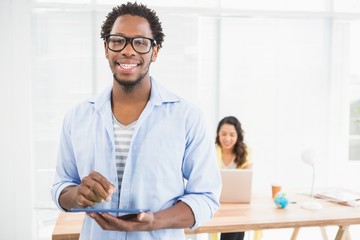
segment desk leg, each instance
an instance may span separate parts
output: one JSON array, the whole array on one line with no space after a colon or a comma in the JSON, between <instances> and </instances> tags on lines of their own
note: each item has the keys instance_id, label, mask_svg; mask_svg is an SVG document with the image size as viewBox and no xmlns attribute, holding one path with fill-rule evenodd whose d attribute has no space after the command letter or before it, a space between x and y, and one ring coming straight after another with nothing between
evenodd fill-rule
<instances>
[{"instance_id":1,"label":"desk leg","mask_svg":"<svg viewBox=\"0 0 360 240\"><path fill-rule=\"evenodd\" d=\"M345 235L345 240L351 240L350 232L349 231L349 226L346 230Z\"/></svg>"},{"instance_id":2,"label":"desk leg","mask_svg":"<svg viewBox=\"0 0 360 240\"><path fill-rule=\"evenodd\" d=\"M327 232L326 231L325 227L320 227L321 232L323 239L324 240L328 240Z\"/></svg>"},{"instance_id":3,"label":"desk leg","mask_svg":"<svg viewBox=\"0 0 360 240\"><path fill-rule=\"evenodd\" d=\"M294 228L291 238L291 240L296 240L300 229L299 227L295 228Z\"/></svg>"},{"instance_id":4,"label":"desk leg","mask_svg":"<svg viewBox=\"0 0 360 240\"><path fill-rule=\"evenodd\" d=\"M335 238L335 240L342 240L344 236L349 236L348 230L349 226L339 226L339 229Z\"/></svg>"}]
</instances>

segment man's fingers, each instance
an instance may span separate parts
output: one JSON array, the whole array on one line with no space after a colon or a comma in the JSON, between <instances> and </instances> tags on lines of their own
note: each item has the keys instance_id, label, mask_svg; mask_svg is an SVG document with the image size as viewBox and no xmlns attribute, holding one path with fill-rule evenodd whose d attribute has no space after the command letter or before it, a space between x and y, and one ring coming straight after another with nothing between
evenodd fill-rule
<instances>
[{"instance_id":1,"label":"man's fingers","mask_svg":"<svg viewBox=\"0 0 360 240\"><path fill-rule=\"evenodd\" d=\"M108 213L101 213L103 214L95 213L86 213L99 224L102 229L107 230L114 230L131 232L134 231L146 231L151 229L151 225L154 218L153 213L148 212L148 213L131 214L125 215L118 217L116 217Z\"/></svg>"},{"instance_id":2,"label":"man's fingers","mask_svg":"<svg viewBox=\"0 0 360 240\"><path fill-rule=\"evenodd\" d=\"M105 216L107 215L105 214L93 213L87 213L87 215L88 215L97 222L102 229L107 230L112 230L116 229L112 227L110 221L107 220L107 218L111 217L113 218L112 221L114 220L114 217L109 214L106 214L109 215L110 216Z\"/></svg>"},{"instance_id":3,"label":"man's fingers","mask_svg":"<svg viewBox=\"0 0 360 240\"><path fill-rule=\"evenodd\" d=\"M100 202L104 200L108 202L111 200L111 195L115 190L114 186L104 177L99 173L97 172L92 172L87 176L82 179L82 183L85 187L86 185L86 189L87 190L83 189L83 193L87 198L96 202Z\"/></svg>"},{"instance_id":4,"label":"man's fingers","mask_svg":"<svg viewBox=\"0 0 360 240\"><path fill-rule=\"evenodd\" d=\"M104 176L99 173L94 171L95 172L90 173L89 177L90 176L92 178L104 188L107 193L111 195L115 190L115 188Z\"/></svg>"},{"instance_id":5,"label":"man's fingers","mask_svg":"<svg viewBox=\"0 0 360 240\"><path fill-rule=\"evenodd\" d=\"M144 212L140 213L137 216L138 221L145 223L151 223L153 221L154 217L153 213L149 213Z\"/></svg>"},{"instance_id":6,"label":"man's fingers","mask_svg":"<svg viewBox=\"0 0 360 240\"><path fill-rule=\"evenodd\" d=\"M83 207L92 206L96 203L95 202L88 199L86 197L82 195L81 195L76 199L76 203L79 207Z\"/></svg>"},{"instance_id":7,"label":"man's fingers","mask_svg":"<svg viewBox=\"0 0 360 240\"><path fill-rule=\"evenodd\" d=\"M78 193L76 199L77 205L78 203L81 207L92 206L96 203L99 203L104 200L103 199L95 194L92 189L88 188L86 185L82 184L81 184L78 189Z\"/></svg>"}]
</instances>

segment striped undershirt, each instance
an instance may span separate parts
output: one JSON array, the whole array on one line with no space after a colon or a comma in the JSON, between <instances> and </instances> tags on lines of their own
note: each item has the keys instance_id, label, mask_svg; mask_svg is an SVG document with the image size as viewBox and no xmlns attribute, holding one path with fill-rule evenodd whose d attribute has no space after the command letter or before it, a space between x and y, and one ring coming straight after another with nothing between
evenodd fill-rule
<instances>
[{"instance_id":1,"label":"striped undershirt","mask_svg":"<svg viewBox=\"0 0 360 240\"><path fill-rule=\"evenodd\" d=\"M115 153L116 163L118 178L119 193L120 193L123 174L124 174L124 170L129 150L131 140L134 128L135 128L136 122L136 121L126 126L118 122L116 118L114 117L113 116L114 121L113 122L115 146Z\"/></svg>"}]
</instances>

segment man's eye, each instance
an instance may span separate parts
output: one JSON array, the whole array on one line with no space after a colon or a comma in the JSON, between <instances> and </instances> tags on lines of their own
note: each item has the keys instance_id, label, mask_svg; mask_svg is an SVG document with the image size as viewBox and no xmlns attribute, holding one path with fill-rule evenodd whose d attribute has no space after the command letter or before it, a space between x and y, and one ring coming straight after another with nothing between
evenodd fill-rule
<instances>
[{"instance_id":1,"label":"man's eye","mask_svg":"<svg viewBox=\"0 0 360 240\"><path fill-rule=\"evenodd\" d=\"M147 42L141 39L137 39L135 40L134 40L133 44L139 46L147 46Z\"/></svg>"},{"instance_id":2,"label":"man's eye","mask_svg":"<svg viewBox=\"0 0 360 240\"><path fill-rule=\"evenodd\" d=\"M113 39L112 42L114 44L123 44L125 40L123 39Z\"/></svg>"}]
</instances>

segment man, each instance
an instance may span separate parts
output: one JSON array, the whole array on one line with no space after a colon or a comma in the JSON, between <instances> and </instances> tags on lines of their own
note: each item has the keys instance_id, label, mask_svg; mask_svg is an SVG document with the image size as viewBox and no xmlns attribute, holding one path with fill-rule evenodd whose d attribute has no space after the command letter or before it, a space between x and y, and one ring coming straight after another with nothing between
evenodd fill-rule
<instances>
[{"instance_id":1,"label":"man","mask_svg":"<svg viewBox=\"0 0 360 240\"><path fill-rule=\"evenodd\" d=\"M87 213L79 239L85 240L134 239L184 239L184 228L195 228L210 220L219 206L219 197L221 189L221 182L216 160L214 145L206 129L203 117L196 108L165 89L149 76L150 64L156 60L164 38L161 25L155 12L142 4L128 3L114 8L107 16L102 26L101 36L104 40L105 55L108 60L113 76L113 84L99 96L80 104L67 113L64 120L59 149L55 180L52 190L52 196L54 201L61 210L69 211L73 208L85 208L91 206L95 208L140 209L147 209L150 211L124 216L107 213Z\"/></svg>"}]
</instances>

